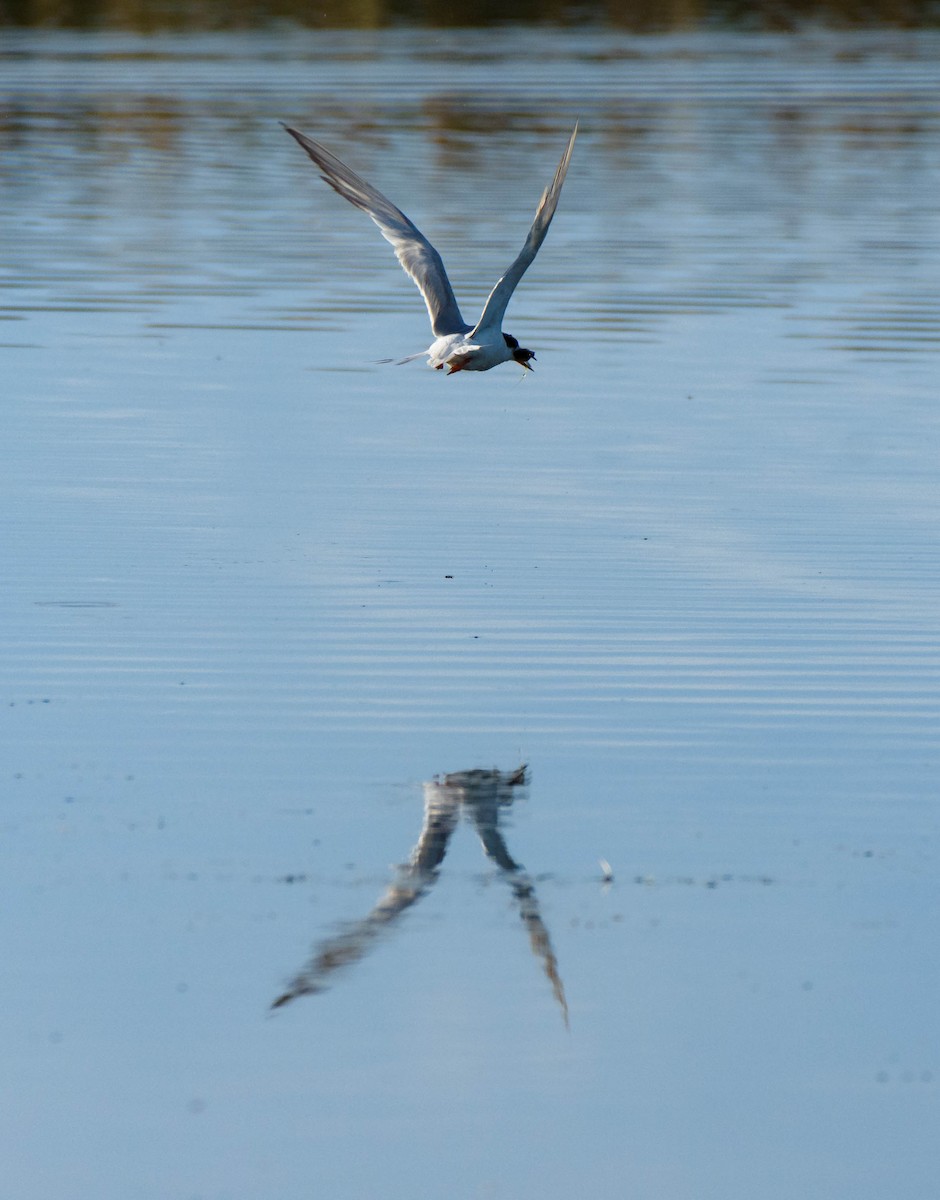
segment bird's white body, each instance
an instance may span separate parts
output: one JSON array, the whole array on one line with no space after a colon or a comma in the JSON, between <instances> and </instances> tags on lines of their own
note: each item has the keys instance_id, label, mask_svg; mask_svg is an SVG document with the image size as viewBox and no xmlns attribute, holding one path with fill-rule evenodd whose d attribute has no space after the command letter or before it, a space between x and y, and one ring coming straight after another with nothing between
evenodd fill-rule
<instances>
[{"instance_id":1,"label":"bird's white body","mask_svg":"<svg viewBox=\"0 0 940 1200\"><path fill-rule=\"evenodd\" d=\"M393 247L403 269L416 283L426 304L435 339L427 351L407 357L402 363L427 354L429 365L439 370L447 366L449 375L461 371L484 371L513 360L528 370L535 353L519 346L518 340L502 331L502 321L512 294L540 248L553 217L568 168L577 130L573 130L550 187L544 191L522 250L491 291L477 326L469 326L463 319L439 253L403 212L320 144L293 129L284 126L319 168L326 183L351 203L366 212Z\"/></svg>"},{"instance_id":2,"label":"bird's white body","mask_svg":"<svg viewBox=\"0 0 940 1200\"><path fill-rule=\"evenodd\" d=\"M497 336L487 338L459 333L449 334L435 340L425 353L428 358L428 364L436 369L442 369L447 365L449 375L461 370L484 371L506 362L513 361L513 352L500 331Z\"/></svg>"}]
</instances>

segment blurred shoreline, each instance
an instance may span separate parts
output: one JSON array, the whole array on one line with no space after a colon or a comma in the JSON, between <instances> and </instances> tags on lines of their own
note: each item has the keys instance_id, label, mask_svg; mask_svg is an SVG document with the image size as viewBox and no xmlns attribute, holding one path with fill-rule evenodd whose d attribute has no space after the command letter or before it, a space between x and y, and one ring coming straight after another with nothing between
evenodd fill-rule
<instances>
[{"instance_id":1,"label":"blurred shoreline","mask_svg":"<svg viewBox=\"0 0 940 1200\"><path fill-rule=\"evenodd\" d=\"M494 0L485 0L468 8L437 0L323 0L314 6L296 0L250 0L246 4L204 0L197 3L165 0L0 0L0 28L31 27L148 32L183 30L262 29L289 23L301 28L369 29L405 25L434 28L491 27L524 24L548 24L576 28L590 23L637 33L681 32L703 28L730 28L768 32L793 30L808 25L838 28L940 28L940 4L935 0L788 0L766 3L742 3L735 0L667 0L666 4L645 0L521 0L509 7Z\"/></svg>"}]
</instances>

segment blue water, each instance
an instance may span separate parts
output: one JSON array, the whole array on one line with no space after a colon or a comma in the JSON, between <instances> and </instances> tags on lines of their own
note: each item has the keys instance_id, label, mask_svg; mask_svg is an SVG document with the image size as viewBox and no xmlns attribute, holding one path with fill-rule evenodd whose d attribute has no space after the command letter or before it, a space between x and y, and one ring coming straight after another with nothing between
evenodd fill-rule
<instances>
[{"instance_id":1,"label":"blue water","mask_svg":"<svg viewBox=\"0 0 940 1200\"><path fill-rule=\"evenodd\" d=\"M938 1165L937 781L940 613L937 380L940 363L940 41L928 32L649 36L517 28L499 31L163 36L6 33L0 55L0 363L5 403L0 472L5 584L0 595L1 948L7 1187L14 1196L75 1198L466 1197L872 1198L931 1195ZM331 147L401 205L440 249L469 318L515 254L576 118L582 129L555 223L505 322L539 357L531 378L509 365L477 377L382 365L431 341L421 301L370 222L331 192L276 122L287 119ZM532 782L499 816L507 853L526 870L565 993L567 1027L517 878L482 853L470 818L455 828L437 878L318 994L269 1008L324 945L366 922L416 844L433 775L526 763Z\"/></svg>"}]
</instances>

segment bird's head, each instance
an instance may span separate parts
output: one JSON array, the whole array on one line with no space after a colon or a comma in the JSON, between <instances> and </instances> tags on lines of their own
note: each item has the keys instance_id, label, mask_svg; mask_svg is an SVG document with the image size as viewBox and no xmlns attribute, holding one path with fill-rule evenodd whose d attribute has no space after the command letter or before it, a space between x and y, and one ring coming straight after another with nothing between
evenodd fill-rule
<instances>
[{"instance_id":1,"label":"bird's head","mask_svg":"<svg viewBox=\"0 0 940 1200\"><path fill-rule=\"evenodd\" d=\"M535 360L536 357L533 351L520 347L518 340L511 335L504 333L503 335L507 346L511 351L513 359L520 365L527 370L535 370L530 364L530 360Z\"/></svg>"}]
</instances>

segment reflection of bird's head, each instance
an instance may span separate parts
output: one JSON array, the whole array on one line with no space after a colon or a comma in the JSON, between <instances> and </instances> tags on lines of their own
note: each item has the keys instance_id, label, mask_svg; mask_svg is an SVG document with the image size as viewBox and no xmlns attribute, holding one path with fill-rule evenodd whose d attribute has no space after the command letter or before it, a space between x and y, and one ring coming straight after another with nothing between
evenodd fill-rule
<instances>
[{"instance_id":1,"label":"reflection of bird's head","mask_svg":"<svg viewBox=\"0 0 940 1200\"><path fill-rule=\"evenodd\" d=\"M520 365L528 370L535 370L530 364L530 360L534 360L536 356L531 350L520 347L518 340L511 335L504 333L503 335L507 346L511 351L513 359Z\"/></svg>"}]
</instances>

